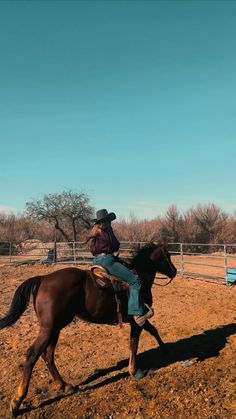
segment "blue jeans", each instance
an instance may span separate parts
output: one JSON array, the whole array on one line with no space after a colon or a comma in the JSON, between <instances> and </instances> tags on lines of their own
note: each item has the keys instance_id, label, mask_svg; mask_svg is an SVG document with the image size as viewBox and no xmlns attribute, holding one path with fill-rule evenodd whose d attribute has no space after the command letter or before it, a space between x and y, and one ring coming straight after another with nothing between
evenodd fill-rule
<instances>
[{"instance_id":1,"label":"blue jeans","mask_svg":"<svg viewBox=\"0 0 236 419\"><path fill-rule=\"evenodd\" d=\"M100 265L106 268L109 273L118 277L125 281L129 284L129 290L128 311L128 315L143 315L145 312L145 308L144 303L140 295L141 283L140 278L131 271L125 266L118 262L112 254L104 254L106 255L95 256L92 263Z\"/></svg>"}]
</instances>

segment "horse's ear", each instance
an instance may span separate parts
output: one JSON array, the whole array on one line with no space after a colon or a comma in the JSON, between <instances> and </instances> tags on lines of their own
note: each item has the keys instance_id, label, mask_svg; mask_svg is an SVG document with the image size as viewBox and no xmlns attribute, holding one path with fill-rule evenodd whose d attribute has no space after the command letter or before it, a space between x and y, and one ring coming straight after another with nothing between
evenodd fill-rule
<instances>
[{"instance_id":1,"label":"horse's ear","mask_svg":"<svg viewBox=\"0 0 236 419\"><path fill-rule=\"evenodd\" d=\"M157 242L157 246L160 247L166 247L167 243L165 240L159 239Z\"/></svg>"}]
</instances>

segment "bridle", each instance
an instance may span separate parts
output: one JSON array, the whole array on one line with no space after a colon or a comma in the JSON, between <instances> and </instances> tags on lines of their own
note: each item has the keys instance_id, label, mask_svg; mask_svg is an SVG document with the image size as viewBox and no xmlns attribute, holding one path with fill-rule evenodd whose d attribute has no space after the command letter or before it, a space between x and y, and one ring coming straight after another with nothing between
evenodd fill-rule
<instances>
[{"instance_id":1,"label":"bridle","mask_svg":"<svg viewBox=\"0 0 236 419\"><path fill-rule=\"evenodd\" d=\"M172 272L173 274L174 272L172 265L172 264L169 259L166 255L163 249L161 249L161 251ZM165 286L169 285L173 280L174 279L174 275L166 284L159 284L154 281L153 284L154 285L162 287ZM159 277L161 279L165 279L169 277L166 276L165 278L161 277ZM157 278L159 278L155 276L155 278L153 279Z\"/></svg>"}]
</instances>

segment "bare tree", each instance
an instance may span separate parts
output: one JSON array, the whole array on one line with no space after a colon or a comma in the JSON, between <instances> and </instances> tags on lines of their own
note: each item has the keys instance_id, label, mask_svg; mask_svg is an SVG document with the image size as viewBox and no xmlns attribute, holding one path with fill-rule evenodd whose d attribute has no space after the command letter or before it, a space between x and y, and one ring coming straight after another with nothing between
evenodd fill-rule
<instances>
[{"instance_id":1,"label":"bare tree","mask_svg":"<svg viewBox=\"0 0 236 419\"><path fill-rule=\"evenodd\" d=\"M135 214L131 214L129 220L121 220L114 223L114 227L120 240L123 241L153 241L163 240L167 242L206 243L236 243L236 212L230 216L224 212L214 204L203 205L199 204L189 209L184 213L180 213L175 205L170 206L163 217L157 217L153 219L138 219ZM39 239L45 241L50 241L54 237L55 229L59 233L57 238L69 241L78 240L78 235L82 241L86 237L87 229L90 225L90 221L94 214L93 208L89 205L89 197L84 193L75 193L71 191L65 191L60 194L52 194L46 195L40 200L26 203L26 213L22 215L0 213L0 241L8 242L6 241L17 242L29 239Z\"/></svg>"},{"instance_id":2,"label":"bare tree","mask_svg":"<svg viewBox=\"0 0 236 419\"><path fill-rule=\"evenodd\" d=\"M236 213L235 211L233 215L227 215L227 218L223 221L221 229L220 229L216 232L215 237L214 239L215 243L232 243L232 244L236 243Z\"/></svg>"},{"instance_id":3,"label":"bare tree","mask_svg":"<svg viewBox=\"0 0 236 419\"><path fill-rule=\"evenodd\" d=\"M195 208L192 209L192 213L194 221L198 228L197 235L194 240L204 243L209 243L214 241L215 237L220 234L223 228L228 216L218 207L214 203L206 205L199 205Z\"/></svg>"},{"instance_id":4,"label":"bare tree","mask_svg":"<svg viewBox=\"0 0 236 419\"><path fill-rule=\"evenodd\" d=\"M70 190L59 193L44 195L44 199L26 203L26 214L31 217L38 220L44 220L54 225L55 229L60 232L63 238L67 241L77 241L79 232L84 228L90 226L90 221L94 211L89 202L89 196L85 193L76 193Z\"/></svg>"},{"instance_id":5,"label":"bare tree","mask_svg":"<svg viewBox=\"0 0 236 419\"><path fill-rule=\"evenodd\" d=\"M166 241L167 242L179 242L181 233L181 230L183 226L183 219L176 206L172 205L168 207L166 214L161 220L161 224L160 233L162 240Z\"/></svg>"},{"instance_id":6,"label":"bare tree","mask_svg":"<svg viewBox=\"0 0 236 419\"><path fill-rule=\"evenodd\" d=\"M193 209L188 209L183 215L183 223L180 236L180 241L182 242L189 243L193 243L197 241L197 237L198 227L195 222L195 219L193 213Z\"/></svg>"},{"instance_id":7,"label":"bare tree","mask_svg":"<svg viewBox=\"0 0 236 419\"><path fill-rule=\"evenodd\" d=\"M19 234L18 225L18 221L17 216L11 213L9 214L1 213L0 216L0 234L1 240L11 241L16 241Z\"/></svg>"},{"instance_id":8,"label":"bare tree","mask_svg":"<svg viewBox=\"0 0 236 419\"><path fill-rule=\"evenodd\" d=\"M158 218L151 220L146 219L140 220L133 214L130 214L129 221L122 219L119 221L115 221L114 228L118 236L121 241L140 242L152 241L159 239L159 220Z\"/></svg>"},{"instance_id":9,"label":"bare tree","mask_svg":"<svg viewBox=\"0 0 236 419\"><path fill-rule=\"evenodd\" d=\"M45 220L37 220L33 219L28 216L2 213L0 213L0 240L7 242L7 241L15 243L22 242L26 240L33 239L38 239L44 241L52 241L54 237L54 227Z\"/></svg>"}]
</instances>

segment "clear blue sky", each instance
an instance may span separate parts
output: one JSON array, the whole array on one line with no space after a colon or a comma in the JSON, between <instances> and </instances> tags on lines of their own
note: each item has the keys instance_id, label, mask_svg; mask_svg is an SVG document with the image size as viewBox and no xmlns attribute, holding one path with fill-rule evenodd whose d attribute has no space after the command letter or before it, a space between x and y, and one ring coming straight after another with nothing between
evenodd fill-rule
<instances>
[{"instance_id":1,"label":"clear blue sky","mask_svg":"<svg viewBox=\"0 0 236 419\"><path fill-rule=\"evenodd\" d=\"M116 213L119 218L134 213L140 218L151 218L164 213L168 205L175 204L181 212L198 204L214 203L227 212L233 212L236 208L235 182L236 178L236 1L230 1L52 1L1 1L0 6L0 208L23 210L27 201L42 198L44 194L61 192L66 189L87 192L95 209L105 208Z\"/></svg>"}]
</instances>

